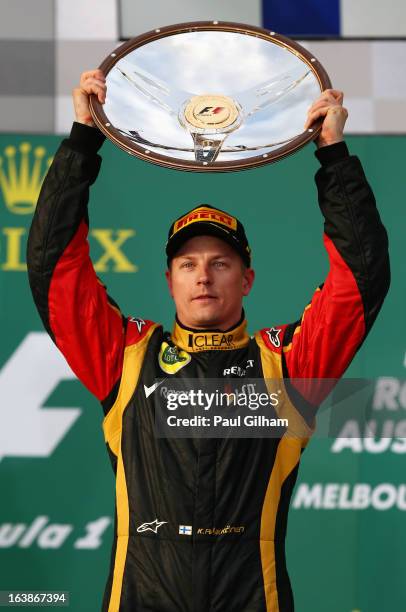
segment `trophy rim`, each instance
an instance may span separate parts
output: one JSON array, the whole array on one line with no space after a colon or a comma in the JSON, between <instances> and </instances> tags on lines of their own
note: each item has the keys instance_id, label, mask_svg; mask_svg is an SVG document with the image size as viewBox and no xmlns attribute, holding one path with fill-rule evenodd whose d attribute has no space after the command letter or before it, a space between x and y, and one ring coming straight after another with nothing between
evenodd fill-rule
<instances>
[{"instance_id":1,"label":"trophy rim","mask_svg":"<svg viewBox=\"0 0 406 612\"><path fill-rule=\"evenodd\" d=\"M149 150L146 146L142 146L135 143L116 128L111 125L104 111L103 105L99 102L95 94L91 94L89 104L92 117L96 125L113 143L126 152L143 160L165 167L183 171L206 172L219 172L236 171L258 167L275 162L294 153L308 143L317 138L321 130L322 119L317 120L307 131L294 138L287 144L270 153L254 156L240 160L217 161L212 165L202 163L191 160L183 160ZM249 35L272 42L290 50L307 64L317 79L320 87L321 92L332 87L331 81L327 72L317 58L309 51L294 40L264 28L240 23L224 21L195 21L175 24L151 30L128 40L112 51L101 63L99 67L106 77L115 64L130 52L150 42L176 34L203 31L219 31L239 33Z\"/></svg>"}]
</instances>

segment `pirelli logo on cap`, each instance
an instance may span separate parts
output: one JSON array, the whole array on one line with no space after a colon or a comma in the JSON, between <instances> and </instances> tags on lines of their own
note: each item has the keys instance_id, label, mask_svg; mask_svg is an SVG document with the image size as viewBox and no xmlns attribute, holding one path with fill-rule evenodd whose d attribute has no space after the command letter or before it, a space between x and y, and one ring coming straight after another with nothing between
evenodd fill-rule
<instances>
[{"instance_id":1,"label":"pirelli logo on cap","mask_svg":"<svg viewBox=\"0 0 406 612\"><path fill-rule=\"evenodd\" d=\"M211 221L222 225L236 231L237 227L237 219L221 211L203 206L198 208L176 221L172 235L176 234L179 230L193 223L203 221Z\"/></svg>"}]
</instances>

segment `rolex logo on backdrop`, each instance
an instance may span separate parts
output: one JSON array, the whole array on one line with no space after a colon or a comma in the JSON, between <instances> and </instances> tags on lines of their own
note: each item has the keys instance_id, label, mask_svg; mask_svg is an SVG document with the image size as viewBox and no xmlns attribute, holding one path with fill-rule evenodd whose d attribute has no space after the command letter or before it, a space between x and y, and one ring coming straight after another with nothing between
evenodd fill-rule
<instances>
[{"instance_id":1,"label":"rolex logo on backdrop","mask_svg":"<svg viewBox=\"0 0 406 612\"><path fill-rule=\"evenodd\" d=\"M27 142L23 142L17 147L10 145L6 147L0 157L0 186L6 207L15 214L23 215L32 213L34 211L41 187L47 171L52 161L52 157L47 157L45 147L41 146L32 147L31 143Z\"/></svg>"},{"instance_id":2,"label":"rolex logo on backdrop","mask_svg":"<svg viewBox=\"0 0 406 612\"><path fill-rule=\"evenodd\" d=\"M42 184L53 158L42 144L38 145L25 141L18 144L7 144L0 152L0 214L4 212L19 216L21 220L25 217L26 221L23 226L14 226L7 215L7 221L1 220L0 237L0 271L11 272L26 272L25 254L30 221L30 217L34 212ZM137 272L138 267L125 251L130 246L127 242L137 234L133 228L90 228L89 239L96 255L93 260L96 272L131 273Z\"/></svg>"}]
</instances>

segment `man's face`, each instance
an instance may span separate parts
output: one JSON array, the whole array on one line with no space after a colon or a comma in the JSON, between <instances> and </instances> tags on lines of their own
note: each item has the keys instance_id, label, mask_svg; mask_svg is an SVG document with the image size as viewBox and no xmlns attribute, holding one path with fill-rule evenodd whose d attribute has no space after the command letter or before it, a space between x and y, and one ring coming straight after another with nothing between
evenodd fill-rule
<instances>
[{"instance_id":1,"label":"man's face","mask_svg":"<svg viewBox=\"0 0 406 612\"><path fill-rule=\"evenodd\" d=\"M218 329L225 330L237 323L241 315L243 297L249 294L254 278L254 271L244 267L242 260L236 251L224 241L211 236L198 236L188 240L177 252L166 275L170 292L175 302L178 318L184 326L199 329Z\"/></svg>"}]
</instances>

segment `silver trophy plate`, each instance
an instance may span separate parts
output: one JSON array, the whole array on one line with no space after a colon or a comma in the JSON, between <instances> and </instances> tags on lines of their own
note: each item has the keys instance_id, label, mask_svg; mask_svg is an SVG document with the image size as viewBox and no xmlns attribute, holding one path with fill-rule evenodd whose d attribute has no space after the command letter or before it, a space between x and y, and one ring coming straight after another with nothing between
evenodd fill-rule
<instances>
[{"instance_id":1,"label":"silver trophy plate","mask_svg":"<svg viewBox=\"0 0 406 612\"><path fill-rule=\"evenodd\" d=\"M296 151L317 136L320 130L320 121L305 132L304 127L309 107L331 83L327 74L316 58L294 41L269 31L242 24L219 22L197 22L174 25L151 31L125 43L109 55L100 66L106 76L107 94L105 105L101 105L95 96L91 96L91 110L95 123L115 144L129 153L148 161L171 168L193 171L234 171L273 162Z\"/></svg>"}]
</instances>

